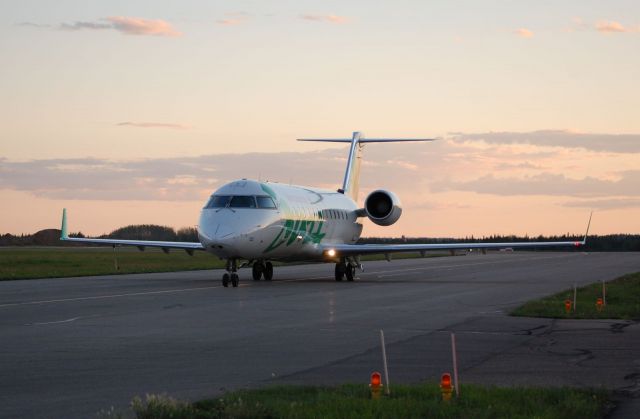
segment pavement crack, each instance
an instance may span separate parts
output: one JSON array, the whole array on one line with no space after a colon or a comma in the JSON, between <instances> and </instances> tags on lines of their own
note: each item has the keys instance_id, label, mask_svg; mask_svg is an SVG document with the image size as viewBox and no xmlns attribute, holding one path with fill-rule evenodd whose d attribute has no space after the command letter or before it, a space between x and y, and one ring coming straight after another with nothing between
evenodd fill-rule
<instances>
[{"instance_id":1,"label":"pavement crack","mask_svg":"<svg viewBox=\"0 0 640 419\"><path fill-rule=\"evenodd\" d=\"M630 323L614 323L610 325L610 331L613 333L624 333L624 329L632 324Z\"/></svg>"}]
</instances>

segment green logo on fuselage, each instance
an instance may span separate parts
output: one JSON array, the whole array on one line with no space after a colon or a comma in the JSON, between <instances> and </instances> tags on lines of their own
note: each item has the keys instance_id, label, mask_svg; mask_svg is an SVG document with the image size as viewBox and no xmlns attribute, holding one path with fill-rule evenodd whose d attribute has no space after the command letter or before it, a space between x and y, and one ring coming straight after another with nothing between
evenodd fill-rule
<instances>
[{"instance_id":1,"label":"green logo on fuselage","mask_svg":"<svg viewBox=\"0 0 640 419\"><path fill-rule=\"evenodd\" d=\"M302 237L301 242L319 244L326 234L321 232L324 221L298 220L287 219L285 220L281 230L268 247L262 253L267 253L283 245L288 247L295 242L299 235Z\"/></svg>"}]
</instances>

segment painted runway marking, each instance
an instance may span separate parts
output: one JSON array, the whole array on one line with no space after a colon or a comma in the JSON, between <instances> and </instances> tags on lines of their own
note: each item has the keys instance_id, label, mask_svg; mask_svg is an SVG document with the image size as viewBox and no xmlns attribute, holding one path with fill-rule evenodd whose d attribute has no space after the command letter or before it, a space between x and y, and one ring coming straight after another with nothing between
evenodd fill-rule
<instances>
[{"instance_id":1,"label":"painted runway marking","mask_svg":"<svg viewBox=\"0 0 640 419\"><path fill-rule=\"evenodd\" d=\"M42 322L27 324L28 325L43 325L60 324L73 322L81 318L82 317L77 317L73 318L64 320L47 322Z\"/></svg>"},{"instance_id":2,"label":"painted runway marking","mask_svg":"<svg viewBox=\"0 0 640 419\"><path fill-rule=\"evenodd\" d=\"M53 303L67 302L91 300L95 300L126 297L162 294L186 292L192 291L222 288L222 286L211 286L209 287L203 287L180 289L165 290L142 292L133 293L117 294L94 296L60 299L47 300L33 301L14 303L0 304L0 308L6 307L26 305L33 305Z\"/></svg>"}]
</instances>

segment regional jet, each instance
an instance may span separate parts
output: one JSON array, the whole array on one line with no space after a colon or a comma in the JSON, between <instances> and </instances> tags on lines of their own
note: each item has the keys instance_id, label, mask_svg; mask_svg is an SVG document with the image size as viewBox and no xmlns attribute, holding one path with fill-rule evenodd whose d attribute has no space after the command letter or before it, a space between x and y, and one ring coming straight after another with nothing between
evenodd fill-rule
<instances>
[{"instance_id":1,"label":"regional jet","mask_svg":"<svg viewBox=\"0 0 640 419\"><path fill-rule=\"evenodd\" d=\"M335 281L354 281L356 269L364 270L360 261L360 255L383 254L390 260L390 254L398 252L419 252L422 256L430 250L522 248L572 246L585 245L587 235L580 241L485 243L393 244L356 244L360 237L363 225L359 220L366 218L377 225L386 226L394 224L402 214L401 201L393 192L381 189L371 192L364 201L364 207L357 206L362 149L366 144L377 143L434 141L431 139L398 139L384 138L368 139L360 132L354 132L352 138L336 139L319 138L297 140L349 144L349 153L342 186L335 191L303 186L298 186L244 179L233 181L221 187L212 194L202 209L197 229L200 242L179 242L82 238L68 237L66 209L63 209L61 235L63 241L115 246L135 246L142 250L148 247L160 248L166 252L172 249L181 249L192 255L196 251L206 251L226 261L226 271L222 277L222 285L237 287L239 282L238 270L245 266L251 267L253 280L271 280L274 274L273 261L321 261L335 264Z\"/></svg>"}]
</instances>

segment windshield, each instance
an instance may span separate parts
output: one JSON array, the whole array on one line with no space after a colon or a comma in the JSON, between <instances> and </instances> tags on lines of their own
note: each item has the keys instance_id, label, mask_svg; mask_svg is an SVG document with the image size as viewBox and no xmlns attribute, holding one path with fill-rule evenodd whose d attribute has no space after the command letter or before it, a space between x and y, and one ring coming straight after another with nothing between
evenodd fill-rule
<instances>
[{"instance_id":1,"label":"windshield","mask_svg":"<svg viewBox=\"0 0 640 419\"><path fill-rule=\"evenodd\" d=\"M227 206L231 198L231 196L219 196L215 195L210 198L210 199L205 207L206 208L223 208Z\"/></svg>"},{"instance_id":2,"label":"windshield","mask_svg":"<svg viewBox=\"0 0 640 419\"><path fill-rule=\"evenodd\" d=\"M272 209L277 209L276 205L272 198L268 196L258 196L238 195L234 196L224 195L212 195L205 207L205 209L220 208L230 207L231 208L249 208Z\"/></svg>"}]
</instances>

